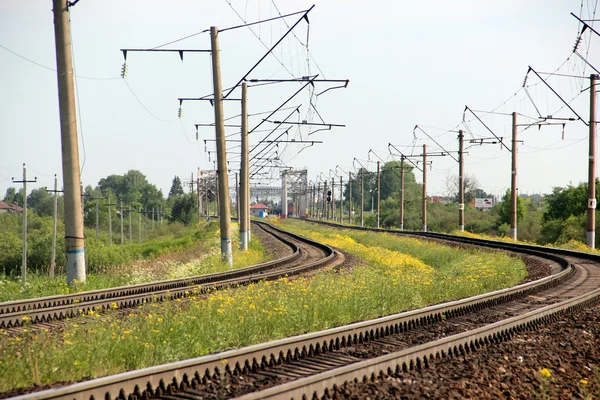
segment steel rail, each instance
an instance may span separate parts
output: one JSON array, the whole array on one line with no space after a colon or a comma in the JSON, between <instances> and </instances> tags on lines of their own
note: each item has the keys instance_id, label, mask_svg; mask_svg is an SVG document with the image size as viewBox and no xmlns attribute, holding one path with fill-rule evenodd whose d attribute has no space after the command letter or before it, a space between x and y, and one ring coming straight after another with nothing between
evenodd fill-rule
<instances>
[{"instance_id":1,"label":"steel rail","mask_svg":"<svg viewBox=\"0 0 600 400\"><path fill-rule=\"evenodd\" d=\"M267 399L286 399L319 398L347 382L374 378L379 376L397 374L418 368L427 367L431 360L444 358L467 354L492 343L497 344L504 341L510 340L512 336L523 331L530 330L541 324L556 320L560 315L582 309L597 302L600 298L600 289L596 289L580 296L514 317L461 333L400 351L342 367L236 398L240 400Z\"/></svg>"},{"instance_id":2,"label":"steel rail","mask_svg":"<svg viewBox=\"0 0 600 400\"><path fill-rule=\"evenodd\" d=\"M87 292L4 303L0 303L0 328L11 328L21 326L25 323L24 317L28 318L27 324L33 324L75 317L93 311L101 311L113 308L121 308L134 307L149 301L162 301L168 298L181 298L191 293L195 290L201 293L205 292L208 288L219 288L236 284L243 284L264 279L275 279L286 274L296 274L302 272L304 268L294 268L283 272L269 273L267 272L290 263L300 258L302 254L300 249L297 245L281 236L282 233L321 249L325 252L327 256L322 263L304 266L307 271L332 261L335 257L335 253L329 247L301 237L297 235L293 235L261 222L254 222L260 226L268 226L280 234L279 239L293 250L292 254L279 259L235 270L177 279Z\"/></svg>"},{"instance_id":3,"label":"steel rail","mask_svg":"<svg viewBox=\"0 0 600 400\"><path fill-rule=\"evenodd\" d=\"M474 245L510 251L511 248L517 247L519 252L534 255L537 253L582 258L600 263L600 256L594 254L559 248L555 248L529 244L476 238L441 233L388 229L354 226L324 221L310 219L309 222L318 224L331 226L340 229L346 229L375 232L386 233L404 236L415 236L432 239L437 239ZM543 257L547 258L547 255Z\"/></svg>"},{"instance_id":4,"label":"steel rail","mask_svg":"<svg viewBox=\"0 0 600 400\"><path fill-rule=\"evenodd\" d=\"M399 333L457 316L476 311L495 304L499 304L538 290L554 286L568 278L574 272L574 268L566 259L553 255L544 255L529 249L530 254L541 255L561 264L563 270L557 274L536 281L489 293L420 309L326 330L288 338L182 361L124 373L92 380L65 387L52 389L17 397L17 399L86 399L143 398L147 396L158 396L176 389L188 387L193 380L197 382L227 373L242 373L269 365L277 365L287 360L298 359L305 356L329 352L344 346L371 340L392 333ZM518 251L521 246L513 245L511 251Z\"/></svg>"}]
</instances>

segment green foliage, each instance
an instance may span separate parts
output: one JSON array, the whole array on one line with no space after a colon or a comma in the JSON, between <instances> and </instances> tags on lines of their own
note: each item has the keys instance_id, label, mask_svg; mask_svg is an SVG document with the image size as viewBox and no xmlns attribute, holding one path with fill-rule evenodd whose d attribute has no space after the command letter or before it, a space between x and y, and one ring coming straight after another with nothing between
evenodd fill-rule
<instances>
[{"instance_id":1,"label":"green foliage","mask_svg":"<svg viewBox=\"0 0 600 400\"><path fill-rule=\"evenodd\" d=\"M171 211L170 220L182 223L187 226L196 223L198 220L198 200L196 194L192 193L177 196L173 202Z\"/></svg>"},{"instance_id":2,"label":"green foliage","mask_svg":"<svg viewBox=\"0 0 600 400\"><path fill-rule=\"evenodd\" d=\"M498 214L498 225L505 223L510 225L511 202L511 198L512 198L510 189L507 189L502 201L496 206ZM525 204L525 200L517 195L517 225L523 220L526 212Z\"/></svg>"},{"instance_id":3,"label":"green foliage","mask_svg":"<svg viewBox=\"0 0 600 400\"><path fill-rule=\"evenodd\" d=\"M22 244L21 236L18 235L12 232L0 232L0 255L2 259L1 265L3 274L10 274L17 270L21 264L22 256L21 248Z\"/></svg>"},{"instance_id":4,"label":"green foliage","mask_svg":"<svg viewBox=\"0 0 600 400\"><path fill-rule=\"evenodd\" d=\"M180 178L177 176L175 176L172 182L172 184L168 195L169 197L182 195L185 193L184 192Z\"/></svg>"},{"instance_id":5,"label":"green foliage","mask_svg":"<svg viewBox=\"0 0 600 400\"><path fill-rule=\"evenodd\" d=\"M183 307L176 307L177 302L148 304L135 312L118 318L108 315L98 316L93 311L85 324L67 324L63 331L46 335L41 331L38 338L18 336L0 337L4 363L0 365L0 391L22 386L31 386L35 380L31 370L39 371L42 386L58 381L71 381L151 366L298 334L331 327L395 312L511 285L520 280L525 270L521 261L499 253L463 251L418 240L402 241L396 236L361 233L354 239L341 236L339 230L330 229L326 239L350 252L358 249L368 265L341 271L324 270L309 278L300 277L292 280L265 281L245 287L214 292L202 297L193 295ZM404 248L407 244L411 250L433 261L431 266L387 247ZM34 358L23 356L25 340ZM310 235L314 228L310 227L303 232ZM379 242L362 243L363 239Z\"/></svg>"},{"instance_id":6,"label":"green foliage","mask_svg":"<svg viewBox=\"0 0 600 400\"><path fill-rule=\"evenodd\" d=\"M123 201L126 205L137 206L145 208L158 207L164 207L166 204L161 191L157 189L155 185L149 183L144 175L139 171L135 170L131 170L122 176L118 175L111 175L99 181L99 187L104 197L111 196L113 200Z\"/></svg>"},{"instance_id":7,"label":"green foliage","mask_svg":"<svg viewBox=\"0 0 600 400\"><path fill-rule=\"evenodd\" d=\"M586 216L588 191L588 187L587 183L581 183L577 186L557 187L553 188L552 193L545 196L545 208L543 213L540 243L557 243L561 244L566 243L571 240L575 240L585 242ZM596 198L600 198L600 191L599 182L597 178L596 183ZM598 225L598 214L596 224Z\"/></svg>"},{"instance_id":8,"label":"green foliage","mask_svg":"<svg viewBox=\"0 0 600 400\"><path fill-rule=\"evenodd\" d=\"M546 209L543 215L544 221L555 220L565 220L571 216L576 216L585 213L587 206L587 193L588 187L587 183L581 183L575 187L570 185L564 188L558 187L554 187L552 193L545 196ZM598 188L596 192L596 198L600 193L600 188Z\"/></svg>"},{"instance_id":9,"label":"green foliage","mask_svg":"<svg viewBox=\"0 0 600 400\"><path fill-rule=\"evenodd\" d=\"M6 192L4 197L2 201L11 204L16 204L20 206L23 206L24 202L23 201L23 190L22 188L17 192L16 188L12 187L9 187Z\"/></svg>"}]
</instances>

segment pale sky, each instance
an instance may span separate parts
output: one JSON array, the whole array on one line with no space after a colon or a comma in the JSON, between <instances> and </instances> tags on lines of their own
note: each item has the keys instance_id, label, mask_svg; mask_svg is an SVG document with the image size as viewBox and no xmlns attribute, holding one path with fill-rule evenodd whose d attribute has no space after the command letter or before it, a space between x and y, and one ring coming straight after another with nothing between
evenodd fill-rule
<instances>
[{"instance_id":1,"label":"pale sky","mask_svg":"<svg viewBox=\"0 0 600 400\"><path fill-rule=\"evenodd\" d=\"M318 83L311 98L319 114L310 109L311 93L306 89L287 104L302 107L289 121L313 121L347 125L310 134L311 126L291 126L287 139L323 141L306 148L298 144L279 147L278 155L287 166L309 169L309 180L340 165L347 172L355 157L365 164L376 159L371 150L386 161L392 160L387 143L392 143L406 153L420 154L424 142L432 152L441 149L421 132L412 133L417 123L448 151L457 151L456 129L466 129L466 139L492 136L471 114L462 115L466 104L474 110L498 112L502 114L477 113L487 125L510 146L511 112L520 112L519 123L531 123L538 114L569 118L576 116L531 72L525 90L521 89L529 66L540 72L587 77L593 71L571 52L582 27L570 13L593 20L595 1L538 0L466 1L318 1L308 16L309 26L304 20L249 77L256 79L300 77L319 73L319 78L351 80L347 88L331 90L317 97L329 84ZM214 122L213 108L206 101L183 102L182 117L178 118L179 97L198 97L212 93L212 74L209 54L185 54L183 64L176 53L128 53L126 79L119 77L124 60L120 48L153 48L216 26L221 29L310 8L312 1L252 0L175 1L135 0L80 0L71 10L72 36L76 73L80 155L83 184L95 186L100 178L137 169L167 194L174 174L186 181L197 168L213 169L214 142L205 146L203 139L214 139L214 127L201 127L197 142L194 125ZM28 179L37 175L38 181L27 189L53 185L53 173L62 176L54 33L50 0L0 0L0 196L21 177L22 162L28 163ZM554 187L587 181L588 127L580 120L561 126L519 128L519 189L521 193L547 193ZM220 33L223 88L229 88L239 80L299 17L294 17ZM510 186L510 153L498 145L472 146L466 158L465 172L478 180L483 190L500 195ZM586 122L589 117L589 79L542 75ZM249 109L251 114L273 110L300 88L297 82L249 88ZM428 195L445 195L447 179L458 176L457 163L449 157L435 157L428 175ZM577 50L600 70L600 38L587 31ZM209 49L209 33L203 33L161 48ZM239 169L238 143L232 141L228 155L231 169ZM226 118L239 114L239 101L227 101L225 106ZM268 133L258 131L250 136L252 147ZM292 110L277 113L271 120L283 120ZM255 127L264 116L251 117L249 127ZM239 127L226 130L236 140ZM239 124L239 118L231 118L227 124ZM259 129L276 127L266 122ZM239 89L230 96L240 98Z\"/></svg>"}]
</instances>

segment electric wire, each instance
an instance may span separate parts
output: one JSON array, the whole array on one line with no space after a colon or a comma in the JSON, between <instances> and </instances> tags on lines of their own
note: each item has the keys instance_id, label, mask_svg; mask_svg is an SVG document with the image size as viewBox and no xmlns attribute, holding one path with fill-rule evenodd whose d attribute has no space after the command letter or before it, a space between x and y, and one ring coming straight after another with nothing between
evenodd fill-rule
<instances>
[{"instance_id":1,"label":"electric wire","mask_svg":"<svg viewBox=\"0 0 600 400\"><path fill-rule=\"evenodd\" d=\"M126 78L122 78L123 82L124 82L131 93L140 105L153 117L159 121L167 123L171 123L177 121L178 117L172 120L164 120L157 116L149 110L139 98L128 83Z\"/></svg>"},{"instance_id":2,"label":"electric wire","mask_svg":"<svg viewBox=\"0 0 600 400\"><path fill-rule=\"evenodd\" d=\"M84 136L83 125L82 121L80 100L79 89L79 85L76 79L72 79L74 80L75 92L77 104L78 123L79 127L79 132L81 137L83 154L83 161L81 165L80 172L80 176L83 175L83 171L87 160L87 156ZM73 75L76 76L75 47L72 34L72 30L69 30L70 39L71 43L72 60L73 66ZM68 15L70 25L71 24L70 11L68 8L69 17Z\"/></svg>"},{"instance_id":3,"label":"electric wire","mask_svg":"<svg viewBox=\"0 0 600 400\"><path fill-rule=\"evenodd\" d=\"M18 57L38 66L47 70L54 72L56 72L56 69L47 66L37 62L18 53L0 44L0 48L1 48L9 52ZM119 77L109 77L105 78L101 77L95 77L79 76L74 74L74 77L78 79L97 80L116 80L121 78Z\"/></svg>"}]
</instances>

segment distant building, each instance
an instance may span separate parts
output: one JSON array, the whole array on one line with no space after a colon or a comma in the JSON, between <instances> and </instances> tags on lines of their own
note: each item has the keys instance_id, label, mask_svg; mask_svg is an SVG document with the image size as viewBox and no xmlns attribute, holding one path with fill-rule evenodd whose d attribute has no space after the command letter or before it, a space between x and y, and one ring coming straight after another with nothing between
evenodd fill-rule
<instances>
[{"instance_id":1,"label":"distant building","mask_svg":"<svg viewBox=\"0 0 600 400\"><path fill-rule=\"evenodd\" d=\"M23 212L23 208L15 204L11 204L3 202L0 202L0 214L11 214L15 213L20 214Z\"/></svg>"},{"instance_id":2,"label":"distant building","mask_svg":"<svg viewBox=\"0 0 600 400\"><path fill-rule=\"evenodd\" d=\"M250 206L250 215L252 216L264 218L268 216L269 207L265 206L266 205L259 203L257 203Z\"/></svg>"},{"instance_id":3,"label":"distant building","mask_svg":"<svg viewBox=\"0 0 600 400\"><path fill-rule=\"evenodd\" d=\"M441 196L429 196L429 199L430 203L437 203L435 202L447 203L447 199L445 197Z\"/></svg>"}]
</instances>

